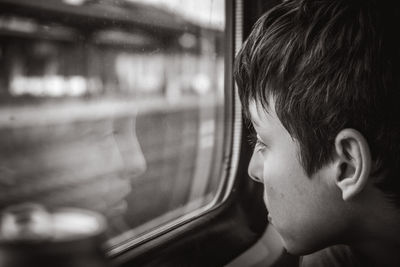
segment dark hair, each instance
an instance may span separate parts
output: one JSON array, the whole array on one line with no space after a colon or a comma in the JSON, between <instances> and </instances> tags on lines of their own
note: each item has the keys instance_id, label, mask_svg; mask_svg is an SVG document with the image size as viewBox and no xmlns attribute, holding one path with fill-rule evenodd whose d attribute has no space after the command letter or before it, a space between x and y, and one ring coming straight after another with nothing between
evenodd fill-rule
<instances>
[{"instance_id":1,"label":"dark hair","mask_svg":"<svg viewBox=\"0 0 400 267\"><path fill-rule=\"evenodd\" d=\"M270 96L274 100L276 112L283 125L300 146L300 160L307 174L311 175L331 160L334 154L334 140L339 131L345 128L353 128L362 133L369 144L374 164L373 169L374 178L378 173L384 178L376 182L377 186L386 192L400 206L400 65L399 51L400 47L398 27L398 8L388 1L358 0L294 0L283 2L262 16L254 26L252 31L236 58L234 69L234 74L245 114L249 116L249 101L255 100L268 110Z\"/></svg>"}]
</instances>

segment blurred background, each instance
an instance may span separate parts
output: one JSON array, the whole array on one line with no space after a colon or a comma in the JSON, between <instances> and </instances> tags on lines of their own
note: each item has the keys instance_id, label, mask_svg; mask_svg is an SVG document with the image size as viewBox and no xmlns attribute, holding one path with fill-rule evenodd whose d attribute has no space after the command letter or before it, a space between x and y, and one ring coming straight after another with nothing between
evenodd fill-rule
<instances>
[{"instance_id":1,"label":"blurred background","mask_svg":"<svg viewBox=\"0 0 400 267\"><path fill-rule=\"evenodd\" d=\"M224 54L225 8L223 0L34 0L0 0L0 210L19 203L32 202L42 204L50 210L66 206L79 207L100 212L106 216L109 222L108 237L112 244L143 234L165 223L205 205L213 199L219 187L218 163L222 162L224 105Z\"/></svg>"}]
</instances>

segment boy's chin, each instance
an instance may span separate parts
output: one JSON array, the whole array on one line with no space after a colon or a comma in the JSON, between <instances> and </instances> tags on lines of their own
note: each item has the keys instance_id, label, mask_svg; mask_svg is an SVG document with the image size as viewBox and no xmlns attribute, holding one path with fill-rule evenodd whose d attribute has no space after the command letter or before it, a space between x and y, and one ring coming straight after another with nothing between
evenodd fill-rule
<instances>
[{"instance_id":1,"label":"boy's chin","mask_svg":"<svg viewBox=\"0 0 400 267\"><path fill-rule=\"evenodd\" d=\"M324 248L326 246L320 246L316 244L307 244L302 242L296 241L298 242L292 241L287 241L283 240L283 243L285 251L290 254L296 256L308 255Z\"/></svg>"}]
</instances>

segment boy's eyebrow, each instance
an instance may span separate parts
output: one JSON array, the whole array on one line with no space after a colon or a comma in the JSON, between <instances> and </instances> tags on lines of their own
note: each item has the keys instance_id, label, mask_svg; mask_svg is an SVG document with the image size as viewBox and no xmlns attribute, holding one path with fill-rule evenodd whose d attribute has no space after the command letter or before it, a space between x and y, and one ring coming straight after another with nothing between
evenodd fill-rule
<instances>
[{"instance_id":1,"label":"boy's eyebrow","mask_svg":"<svg viewBox=\"0 0 400 267\"><path fill-rule=\"evenodd\" d=\"M250 119L251 123L256 126L259 127L259 124L256 122L251 118Z\"/></svg>"}]
</instances>

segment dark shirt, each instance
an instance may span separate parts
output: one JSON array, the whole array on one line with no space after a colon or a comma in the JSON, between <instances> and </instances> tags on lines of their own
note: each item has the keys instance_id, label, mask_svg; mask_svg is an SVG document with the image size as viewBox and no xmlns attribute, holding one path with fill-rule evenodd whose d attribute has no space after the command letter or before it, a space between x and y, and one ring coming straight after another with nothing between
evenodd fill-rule
<instances>
[{"instance_id":1,"label":"dark shirt","mask_svg":"<svg viewBox=\"0 0 400 267\"><path fill-rule=\"evenodd\" d=\"M344 267L342 266L349 267L354 267L363 266L351 250L351 248L347 246L343 245L338 245L336 246L332 246L316 252L308 255L303 256L300 258L299 265L301 267Z\"/></svg>"}]
</instances>

